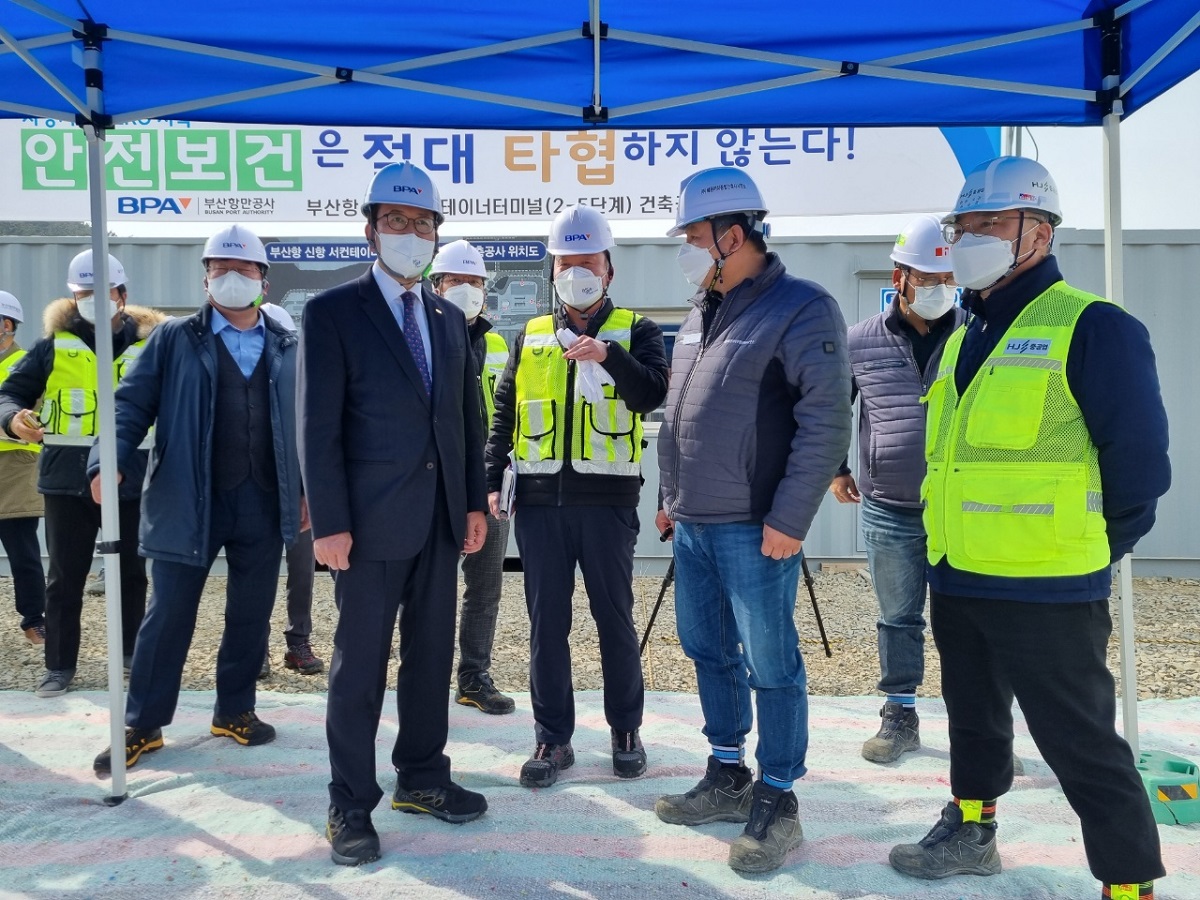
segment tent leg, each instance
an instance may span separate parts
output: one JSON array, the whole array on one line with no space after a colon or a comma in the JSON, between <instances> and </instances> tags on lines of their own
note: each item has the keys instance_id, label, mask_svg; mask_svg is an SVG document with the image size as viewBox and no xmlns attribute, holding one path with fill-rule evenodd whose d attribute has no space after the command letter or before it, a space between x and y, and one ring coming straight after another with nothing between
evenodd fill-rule
<instances>
[{"instance_id":1,"label":"tent leg","mask_svg":"<svg viewBox=\"0 0 1200 900\"><path fill-rule=\"evenodd\" d=\"M1120 134L1121 102L1116 100L1112 113L1105 116L1103 122L1103 141L1106 293L1109 299L1121 306L1125 306L1123 291L1123 238L1120 181ZM1132 555L1126 555L1118 564L1119 632L1122 696L1122 720L1125 739L1130 744L1135 760L1139 755L1139 735L1137 712L1137 683L1132 573Z\"/></svg>"},{"instance_id":2,"label":"tent leg","mask_svg":"<svg viewBox=\"0 0 1200 900\"><path fill-rule=\"evenodd\" d=\"M125 798L126 790L124 715L123 642L119 543L120 538L115 429L115 409L112 341L98 339L96 343L98 426L101 492L101 552L104 557L110 713L110 744L112 752L112 795L105 801L114 806ZM105 131L93 123L83 126L87 137L91 212L94 290L96 305L96 330L98 336L106 330L114 313L109 294L106 179L104 154ZM86 73L98 76L101 71L101 42L84 37L82 65ZM89 78L87 102L95 118L104 112L104 100L100 78Z\"/></svg>"}]
</instances>

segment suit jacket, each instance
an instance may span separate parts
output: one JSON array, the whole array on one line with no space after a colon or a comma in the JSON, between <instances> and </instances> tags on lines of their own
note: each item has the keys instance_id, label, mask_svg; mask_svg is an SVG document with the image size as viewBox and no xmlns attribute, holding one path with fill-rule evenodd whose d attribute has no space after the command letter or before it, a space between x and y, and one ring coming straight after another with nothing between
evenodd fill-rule
<instances>
[{"instance_id":1,"label":"suit jacket","mask_svg":"<svg viewBox=\"0 0 1200 900\"><path fill-rule=\"evenodd\" d=\"M347 531L353 538L352 554L368 560L403 559L417 555L425 544L436 503L445 502L456 543L464 541L467 512L487 509L482 459L483 431L475 363L463 312L438 298L423 282L419 288L428 321L433 373L433 397L428 396L402 331L369 270L358 279L325 291L309 300L303 313L297 389L300 461L315 539Z\"/></svg>"}]
</instances>

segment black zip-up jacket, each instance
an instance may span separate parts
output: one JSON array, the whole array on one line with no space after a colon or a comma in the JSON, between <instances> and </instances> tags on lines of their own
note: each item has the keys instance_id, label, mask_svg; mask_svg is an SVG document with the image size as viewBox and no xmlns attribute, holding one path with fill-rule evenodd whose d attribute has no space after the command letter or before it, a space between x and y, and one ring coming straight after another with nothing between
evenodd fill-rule
<instances>
[{"instance_id":1,"label":"black zip-up jacket","mask_svg":"<svg viewBox=\"0 0 1200 900\"><path fill-rule=\"evenodd\" d=\"M666 395L669 370L661 328L649 318L638 316L631 330L629 351L611 341L607 343L608 353L602 365L613 378L616 392L632 412L645 415L659 407ZM610 506L637 507L642 476L581 474L572 469L568 458L559 472L547 475L522 475L517 479L516 506ZM516 416L516 369L520 361L525 334L523 329L513 343L507 365L497 385L495 399L496 409L485 453L488 492L499 491L512 448ZM615 308L607 297L582 334L594 337ZM573 416L575 363L569 361L565 418L568 429ZM561 307L555 307L556 326L574 329Z\"/></svg>"}]
</instances>

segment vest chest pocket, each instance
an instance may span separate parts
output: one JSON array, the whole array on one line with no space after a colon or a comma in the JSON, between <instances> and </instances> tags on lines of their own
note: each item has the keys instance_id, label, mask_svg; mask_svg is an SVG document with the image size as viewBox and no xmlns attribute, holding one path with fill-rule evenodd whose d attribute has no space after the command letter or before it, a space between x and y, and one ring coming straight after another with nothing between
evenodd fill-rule
<instances>
[{"instance_id":1,"label":"vest chest pocket","mask_svg":"<svg viewBox=\"0 0 1200 900\"><path fill-rule=\"evenodd\" d=\"M634 452L632 437L634 430L634 416L622 402L614 399L607 399L597 404L584 403L581 419L584 425L585 433L580 436L581 446L581 458L605 461L629 462L633 459Z\"/></svg>"},{"instance_id":2,"label":"vest chest pocket","mask_svg":"<svg viewBox=\"0 0 1200 900\"><path fill-rule=\"evenodd\" d=\"M557 411L556 402L550 399L524 401L519 404L516 453L518 459L535 460L550 460L557 459L555 448L556 415Z\"/></svg>"},{"instance_id":3,"label":"vest chest pocket","mask_svg":"<svg viewBox=\"0 0 1200 900\"><path fill-rule=\"evenodd\" d=\"M63 389L47 397L43 409L43 416L48 434L83 436L94 436L97 432L97 398L95 392L85 389Z\"/></svg>"},{"instance_id":4,"label":"vest chest pocket","mask_svg":"<svg viewBox=\"0 0 1200 900\"><path fill-rule=\"evenodd\" d=\"M974 447L1007 450L1026 450L1034 446L1040 429L1051 370L1018 366L996 366L989 363L987 369L981 375L978 388L972 401L965 432L966 442Z\"/></svg>"}]
</instances>

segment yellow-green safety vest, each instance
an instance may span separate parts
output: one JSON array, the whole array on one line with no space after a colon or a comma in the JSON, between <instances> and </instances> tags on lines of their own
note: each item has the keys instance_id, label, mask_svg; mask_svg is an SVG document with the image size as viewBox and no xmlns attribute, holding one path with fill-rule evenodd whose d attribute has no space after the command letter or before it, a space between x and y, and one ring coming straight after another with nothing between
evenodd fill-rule
<instances>
[{"instance_id":1,"label":"yellow-green safety vest","mask_svg":"<svg viewBox=\"0 0 1200 900\"><path fill-rule=\"evenodd\" d=\"M48 446L91 446L98 432L98 398L97 363L94 353L81 338L70 332L60 331L55 334L53 364L47 383L41 415L45 427L44 444ZM140 355L145 344L144 340L130 345L113 363L113 381L114 387ZM150 447L150 437L141 446Z\"/></svg>"},{"instance_id":2,"label":"yellow-green safety vest","mask_svg":"<svg viewBox=\"0 0 1200 900\"><path fill-rule=\"evenodd\" d=\"M559 472L569 456L571 468L578 473L628 476L640 474L643 429L642 416L629 410L609 383L604 386L605 400L598 404L567 396L568 364L556 335L553 316L547 315L529 320L516 373L516 418L513 442L517 474L553 474ZM613 342L629 350L632 329L639 316L628 310L614 308L595 339ZM565 447L566 412L571 409L571 447Z\"/></svg>"},{"instance_id":3,"label":"yellow-green safety vest","mask_svg":"<svg viewBox=\"0 0 1200 900\"><path fill-rule=\"evenodd\" d=\"M927 404L926 473L922 488L929 563L936 564L944 557L958 570L996 576L1027 577L1084 575L1103 569L1110 561L1097 452L1066 378L1066 361L1077 320L1088 304L1107 301L1059 282L1045 291L1021 312L982 365L960 399L953 376L966 328L960 327L947 342L936 377L923 401Z\"/></svg>"},{"instance_id":4,"label":"yellow-green safety vest","mask_svg":"<svg viewBox=\"0 0 1200 900\"><path fill-rule=\"evenodd\" d=\"M507 345L500 334L488 330L485 334L485 356L481 376L485 409L485 426L490 429L495 410L494 396L497 382L505 367L509 353Z\"/></svg>"},{"instance_id":5,"label":"yellow-green safety vest","mask_svg":"<svg viewBox=\"0 0 1200 900\"><path fill-rule=\"evenodd\" d=\"M37 453L41 450L40 444L33 444L10 437L0 429L0 452L7 451L23 451ZM0 383L6 378L13 365L26 355L26 351L19 348L0 361Z\"/></svg>"}]
</instances>

